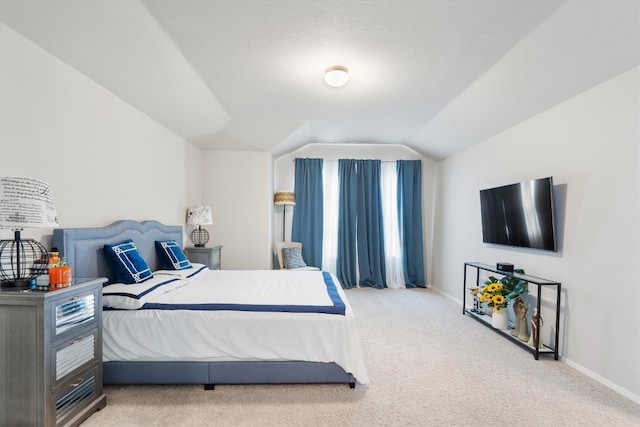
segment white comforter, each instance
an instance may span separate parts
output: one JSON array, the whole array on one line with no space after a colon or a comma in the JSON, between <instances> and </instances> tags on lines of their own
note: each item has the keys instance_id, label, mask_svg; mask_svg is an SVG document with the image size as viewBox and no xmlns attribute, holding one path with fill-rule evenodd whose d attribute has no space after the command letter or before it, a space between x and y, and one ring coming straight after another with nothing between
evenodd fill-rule
<instances>
[{"instance_id":1,"label":"white comforter","mask_svg":"<svg viewBox=\"0 0 640 427\"><path fill-rule=\"evenodd\" d=\"M337 291L346 307L344 316L337 314L216 310L129 310L107 311L103 313L103 361L250 361L261 360L278 361L285 360L327 362L334 362L350 373L362 384L369 383L352 309L337 279L333 276ZM260 271L208 270L189 279L189 284L158 296L149 302L168 304L228 303L310 305L330 305L331 301L327 294L321 272L268 270Z\"/></svg>"}]
</instances>

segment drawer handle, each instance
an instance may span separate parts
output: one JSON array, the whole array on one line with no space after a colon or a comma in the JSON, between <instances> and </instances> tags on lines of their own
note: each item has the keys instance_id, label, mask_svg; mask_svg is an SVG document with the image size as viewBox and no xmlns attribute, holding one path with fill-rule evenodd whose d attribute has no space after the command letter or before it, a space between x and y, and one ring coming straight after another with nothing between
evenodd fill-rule
<instances>
[{"instance_id":1,"label":"drawer handle","mask_svg":"<svg viewBox=\"0 0 640 427\"><path fill-rule=\"evenodd\" d=\"M83 378L79 378L76 382L72 383L70 386L74 388L80 386L84 381L84 379Z\"/></svg>"}]
</instances>

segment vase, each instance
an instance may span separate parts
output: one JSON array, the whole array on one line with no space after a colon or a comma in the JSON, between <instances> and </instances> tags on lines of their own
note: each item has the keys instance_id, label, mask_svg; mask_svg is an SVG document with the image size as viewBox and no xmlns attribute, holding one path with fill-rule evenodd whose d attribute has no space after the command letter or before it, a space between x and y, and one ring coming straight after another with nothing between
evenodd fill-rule
<instances>
[{"instance_id":1,"label":"vase","mask_svg":"<svg viewBox=\"0 0 640 427\"><path fill-rule=\"evenodd\" d=\"M503 309L499 311L494 309L491 319L491 323L494 328L504 330L508 329L508 317L507 310Z\"/></svg>"}]
</instances>

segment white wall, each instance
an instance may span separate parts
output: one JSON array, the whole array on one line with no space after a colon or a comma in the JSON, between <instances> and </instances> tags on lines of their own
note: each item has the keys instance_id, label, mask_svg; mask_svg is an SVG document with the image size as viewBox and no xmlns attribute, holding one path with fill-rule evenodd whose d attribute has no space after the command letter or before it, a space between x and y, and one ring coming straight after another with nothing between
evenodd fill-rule
<instances>
[{"instance_id":1,"label":"white wall","mask_svg":"<svg viewBox=\"0 0 640 427\"><path fill-rule=\"evenodd\" d=\"M222 245L222 269L272 269L271 255L273 203L272 182L272 159L270 153L238 151L205 151L204 156L204 189L203 202L212 207L213 225L208 226L211 236L210 245Z\"/></svg>"},{"instance_id":2,"label":"white wall","mask_svg":"<svg viewBox=\"0 0 640 427\"><path fill-rule=\"evenodd\" d=\"M200 202L202 195L202 164L201 151L66 64L4 25L0 24L0 161L0 176L22 176L44 179L50 183L55 200L61 227L103 226L120 219L155 219L167 224L184 225L186 206ZM22 236L39 240L49 248L52 229L25 230ZM11 230L0 230L1 238L12 238Z\"/></svg>"},{"instance_id":3,"label":"white wall","mask_svg":"<svg viewBox=\"0 0 640 427\"><path fill-rule=\"evenodd\" d=\"M366 159L379 159L383 161L408 160L422 160L423 184L423 217L425 265L426 271L425 277L427 284L431 284L431 259L432 249L431 244L432 234L433 206L435 170L435 162L403 146L386 144L311 144L293 152L276 159L274 163L274 177L275 187L274 191L283 190L293 191L295 178L295 158L322 158L328 160L337 160L343 158ZM277 209L274 219L273 226L275 236L282 236L282 209ZM288 210L285 227L285 237L290 239L292 211Z\"/></svg>"},{"instance_id":4,"label":"white wall","mask_svg":"<svg viewBox=\"0 0 640 427\"><path fill-rule=\"evenodd\" d=\"M639 71L637 67L438 164L438 172L433 271L433 284L457 300L462 299L463 265L464 261L478 261L493 265L499 261L510 262L530 274L560 281L563 287L560 352L566 362L640 403L640 266L640 188ZM553 175L559 216L558 221L560 249L557 253L505 248L482 244L479 198L480 189L506 184ZM552 314L542 312L546 327L553 323Z\"/></svg>"}]
</instances>

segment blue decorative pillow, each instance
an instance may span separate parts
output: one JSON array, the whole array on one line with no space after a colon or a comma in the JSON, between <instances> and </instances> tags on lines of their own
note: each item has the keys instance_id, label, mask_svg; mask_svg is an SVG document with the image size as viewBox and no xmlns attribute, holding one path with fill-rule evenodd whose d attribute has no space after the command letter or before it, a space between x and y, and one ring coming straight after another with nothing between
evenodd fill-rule
<instances>
[{"instance_id":1,"label":"blue decorative pillow","mask_svg":"<svg viewBox=\"0 0 640 427\"><path fill-rule=\"evenodd\" d=\"M285 269L290 269L297 268L306 267L307 265L302 257L301 250L299 247L282 247L283 262Z\"/></svg>"},{"instance_id":2,"label":"blue decorative pillow","mask_svg":"<svg viewBox=\"0 0 640 427\"><path fill-rule=\"evenodd\" d=\"M134 242L130 239L126 241L114 244L104 244L104 251L107 263L115 275L118 282L126 284L140 283L153 277L152 272L138 250Z\"/></svg>"},{"instance_id":3,"label":"blue decorative pillow","mask_svg":"<svg viewBox=\"0 0 640 427\"><path fill-rule=\"evenodd\" d=\"M175 240L168 240L166 241L155 241L156 250L163 269L172 270L180 270L193 267L182 250Z\"/></svg>"}]
</instances>

